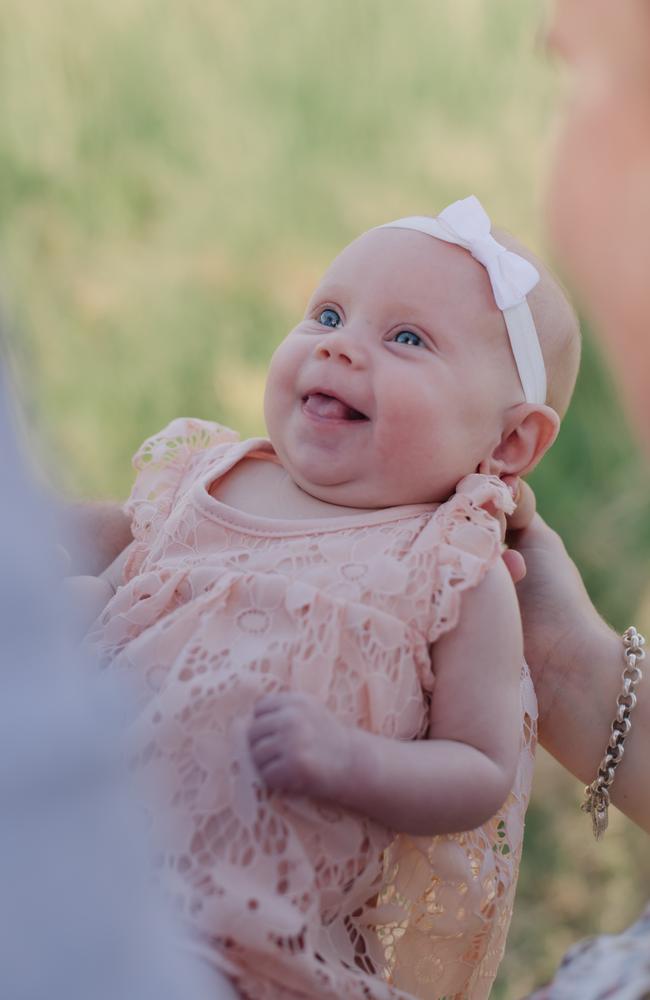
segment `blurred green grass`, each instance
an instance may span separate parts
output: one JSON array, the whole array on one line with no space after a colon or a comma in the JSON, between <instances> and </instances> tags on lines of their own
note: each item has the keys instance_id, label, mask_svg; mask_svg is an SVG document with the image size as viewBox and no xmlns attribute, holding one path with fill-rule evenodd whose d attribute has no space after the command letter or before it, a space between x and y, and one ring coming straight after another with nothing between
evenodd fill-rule
<instances>
[{"instance_id":1,"label":"blurred green grass","mask_svg":"<svg viewBox=\"0 0 650 1000\"><path fill-rule=\"evenodd\" d=\"M540 201L557 80L536 44L542 12L535 0L311 0L212 0L111 0L0 0L0 269L11 326L14 369L26 400L29 430L52 482L72 495L125 496L130 483L129 457L143 439L178 414L190 414L227 422L247 433L260 432L264 368L274 346L300 315L315 278L344 243L371 225L404 214L434 212L453 199L474 191L495 219L543 251ZM541 509L564 536L601 608L619 628L631 621L647 581L650 528L647 484L608 377L589 338L575 402L555 448L534 476ZM639 833L618 819L603 847L591 844L587 821L577 810L579 788L543 759L528 824L526 855L509 947L494 997L515 999L546 976L572 939L599 929L615 930L633 916L650 890L650 869Z\"/></svg>"}]
</instances>

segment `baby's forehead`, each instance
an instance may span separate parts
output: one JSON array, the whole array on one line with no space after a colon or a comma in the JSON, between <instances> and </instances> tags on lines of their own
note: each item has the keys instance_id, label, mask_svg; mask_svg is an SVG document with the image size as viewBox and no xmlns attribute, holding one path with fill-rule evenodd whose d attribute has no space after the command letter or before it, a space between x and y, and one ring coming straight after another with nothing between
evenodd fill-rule
<instances>
[{"instance_id":1,"label":"baby's forehead","mask_svg":"<svg viewBox=\"0 0 650 1000\"><path fill-rule=\"evenodd\" d=\"M343 249L326 271L318 288L337 288L350 294L367 295L422 311L442 321L484 321L501 334L503 326L502 316L496 305L487 272L465 249L416 231L378 228L366 232Z\"/></svg>"}]
</instances>

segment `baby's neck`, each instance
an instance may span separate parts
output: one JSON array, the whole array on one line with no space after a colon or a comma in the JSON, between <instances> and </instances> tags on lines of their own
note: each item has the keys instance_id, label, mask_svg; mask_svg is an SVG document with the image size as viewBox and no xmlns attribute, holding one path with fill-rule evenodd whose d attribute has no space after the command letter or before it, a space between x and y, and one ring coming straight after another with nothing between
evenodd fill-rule
<instances>
[{"instance_id":1,"label":"baby's neck","mask_svg":"<svg viewBox=\"0 0 650 1000\"><path fill-rule=\"evenodd\" d=\"M251 454L239 462L222 477L214 482L210 488L211 495L226 505L254 516L283 519L307 519L353 515L365 511L365 508L356 508L332 504L312 496L304 491L294 482L275 456L261 452Z\"/></svg>"}]
</instances>

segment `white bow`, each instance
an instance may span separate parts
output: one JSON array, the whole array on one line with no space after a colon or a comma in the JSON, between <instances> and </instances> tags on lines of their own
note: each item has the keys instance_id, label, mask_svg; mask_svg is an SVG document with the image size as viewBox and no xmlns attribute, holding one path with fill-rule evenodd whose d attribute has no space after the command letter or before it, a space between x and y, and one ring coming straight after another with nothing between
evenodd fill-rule
<instances>
[{"instance_id":1,"label":"white bow","mask_svg":"<svg viewBox=\"0 0 650 1000\"><path fill-rule=\"evenodd\" d=\"M518 254L508 250L492 237L489 217L476 197L470 196L449 206L436 218L421 216L406 217L379 227L415 230L466 249L487 270L497 307L502 311L526 401L544 404L546 397L546 372L538 336L526 297L539 281L539 273L531 263Z\"/></svg>"},{"instance_id":2,"label":"white bow","mask_svg":"<svg viewBox=\"0 0 650 1000\"><path fill-rule=\"evenodd\" d=\"M539 274L535 267L521 256L508 250L492 237L490 219L477 198L471 196L447 206L436 219L417 215L387 224L391 227L417 230L467 249L476 260L486 268L490 279L496 304L502 311L521 303L539 280Z\"/></svg>"},{"instance_id":3,"label":"white bow","mask_svg":"<svg viewBox=\"0 0 650 1000\"><path fill-rule=\"evenodd\" d=\"M443 228L448 229L452 242L465 246L476 260L487 269L497 306L502 310L518 305L537 284L540 276L535 267L523 257L506 249L491 234L491 221L476 196L471 196L447 207L438 217L438 221Z\"/></svg>"}]
</instances>

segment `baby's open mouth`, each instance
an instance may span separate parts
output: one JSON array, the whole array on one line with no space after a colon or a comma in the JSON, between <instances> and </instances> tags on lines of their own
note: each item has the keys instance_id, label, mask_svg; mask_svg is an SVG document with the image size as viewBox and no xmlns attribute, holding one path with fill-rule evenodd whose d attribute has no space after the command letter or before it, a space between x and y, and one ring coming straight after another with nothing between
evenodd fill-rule
<instances>
[{"instance_id":1,"label":"baby's open mouth","mask_svg":"<svg viewBox=\"0 0 650 1000\"><path fill-rule=\"evenodd\" d=\"M311 415L330 420L359 421L369 420L367 416L349 405L337 397L315 391L304 396L302 401L304 410Z\"/></svg>"}]
</instances>

